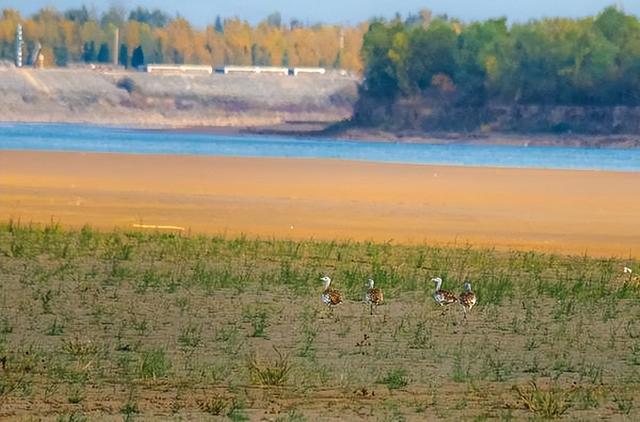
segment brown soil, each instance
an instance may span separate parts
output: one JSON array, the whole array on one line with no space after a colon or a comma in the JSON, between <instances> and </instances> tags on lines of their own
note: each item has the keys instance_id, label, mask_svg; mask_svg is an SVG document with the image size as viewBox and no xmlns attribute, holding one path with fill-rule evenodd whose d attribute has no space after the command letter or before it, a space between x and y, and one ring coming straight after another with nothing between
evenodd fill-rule
<instances>
[{"instance_id":1,"label":"brown soil","mask_svg":"<svg viewBox=\"0 0 640 422\"><path fill-rule=\"evenodd\" d=\"M115 226L130 228L135 224L179 226L197 233L243 233L268 237L371 240L407 243L435 242L479 245L607 256L640 256L640 173L446 167L317 160L271 159L30 152L2 151L0 155L0 220L12 218L24 222L58 222L64 225L82 226L86 224L109 229Z\"/></svg>"}]
</instances>

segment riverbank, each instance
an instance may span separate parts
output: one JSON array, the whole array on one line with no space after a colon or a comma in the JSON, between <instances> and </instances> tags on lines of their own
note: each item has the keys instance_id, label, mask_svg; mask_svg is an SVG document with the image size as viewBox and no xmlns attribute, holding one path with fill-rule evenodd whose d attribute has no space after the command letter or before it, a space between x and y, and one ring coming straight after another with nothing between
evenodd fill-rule
<instances>
[{"instance_id":1,"label":"riverbank","mask_svg":"<svg viewBox=\"0 0 640 422\"><path fill-rule=\"evenodd\" d=\"M63 225L79 227L86 224L105 229L116 227L133 229L134 225L175 226L192 233L233 234L245 233L252 236L305 239L392 241L398 243L470 244L505 249L533 249L542 251L603 256L640 256L640 174L619 172L482 168L390 164L326 160L216 157L1 151L0 156L0 220L14 219L23 222L48 223L53 220Z\"/></svg>"},{"instance_id":2,"label":"riverbank","mask_svg":"<svg viewBox=\"0 0 640 422\"><path fill-rule=\"evenodd\" d=\"M468 145L498 145L591 148L640 148L640 135L627 134L615 135L555 134L542 134L538 133L522 134L517 133L443 132L423 133L416 131L388 131L357 126L348 121L334 123L321 121L286 121L281 123L232 126L193 126L138 128L145 131L160 131L184 133L198 133L236 135L242 134L341 140L414 144L449 145L461 144Z\"/></svg>"},{"instance_id":3,"label":"riverbank","mask_svg":"<svg viewBox=\"0 0 640 422\"><path fill-rule=\"evenodd\" d=\"M158 75L139 72L111 71L100 72L86 69L26 69L4 68L0 82L0 121L11 123L71 123L125 127L141 129L224 134L253 134L406 143L451 144L490 144L603 148L640 148L640 134L593 135L566 133L558 134L529 131L514 133L497 131L451 132L408 129L382 130L354 124L351 120L357 98L358 79L336 75L321 75L294 77L267 75L196 75L174 74Z\"/></svg>"},{"instance_id":4,"label":"riverbank","mask_svg":"<svg viewBox=\"0 0 640 422\"><path fill-rule=\"evenodd\" d=\"M193 128L176 128L172 130L218 133L230 132L269 135L325 138L347 140L359 140L413 144L427 144L450 145L457 144L480 145L548 146L557 147L599 148L640 148L640 135L627 134L613 135L559 134L530 133L526 134L515 133L449 132L432 132L428 133L408 130L404 131L390 131L360 127L347 122L330 125L320 122L286 122L277 125L255 126L240 128L205 127Z\"/></svg>"}]
</instances>

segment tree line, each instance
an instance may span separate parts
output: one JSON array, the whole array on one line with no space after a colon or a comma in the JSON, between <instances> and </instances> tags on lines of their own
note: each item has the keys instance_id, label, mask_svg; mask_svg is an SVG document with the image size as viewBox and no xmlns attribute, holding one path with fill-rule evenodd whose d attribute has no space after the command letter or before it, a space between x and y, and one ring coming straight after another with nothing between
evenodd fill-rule
<instances>
[{"instance_id":1,"label":"tree line","mask_svg":"<svg viewBox=\"0 0 640 422\"><path fill-rule=\"evenodd\" d=\"M129 11L115 6L100 15L84 6L62 12L52 8L45 8L24 19L17 10L4 9L0 18L0 60L13 60L15 55L15 35L17 23L22 23L26 50L24 56L28 59L39 44L47 65L65 66L71 63L110 63L116 54L119 63L125 66L136 66L147 63L205 64L216 66L226 65L321 66L347 69L359 72L363 69L360 53L363 35L367 28L366 24L358 26L323 25L305 25L296 19L285 24L278 13L274 13L255 26L237 18L224 19L219 16L203 29L195 28L185 19L179 16L173 17L157 9L151 10L140 7ZM117 51L112 51L115 30L118 29L120 42Z\"/></svg>"},{"instance_id":2,"label":"tree line","mask_svg":"<svg viewBox=\"0 0 640 422\"><path fill-rule=\"evenodd\" d=\"M608 7L596 16L577 19L555 18L510 24L503 18L467 23L445 17L433 17L427 10L406 19L378 20L371 23L364 37L362 52L365 65L362 95L377 103L392 102L403 99L434 99L458 106L480 107L490 104L611 105L640 105L640 22L638 18L615 7Z\"/></svg>"}]
</instances>

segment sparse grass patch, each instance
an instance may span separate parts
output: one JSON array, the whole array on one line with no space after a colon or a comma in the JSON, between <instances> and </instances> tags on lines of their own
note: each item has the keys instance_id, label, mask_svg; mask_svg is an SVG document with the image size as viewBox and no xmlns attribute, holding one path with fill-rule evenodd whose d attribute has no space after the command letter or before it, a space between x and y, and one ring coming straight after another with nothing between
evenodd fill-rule
<instances>
[{"instance_id":1,"label":"sparse grass patch","mask_svg":"<svg viewBox=\"0 0 640 422\"><path fill-rule=\"evenodd\" d=\"M633 396L626 393L619 393L614 396L613 400L616 406L619 413L625 415L629 415L633 409L634 403Z\"/></svg>"},{"instance_id":2,"label":"sparse grass patch","mask_svg":"<svg viewBox=\"0 0 640 422\"><path fill-rule=\"evenodd\" d=\"M387 386L389 390L401 389L405 387L409 384L408 373L406 369L400 368L395 368L389 370L386 374L380 381Z\"/></svg>"},{"instance_id":3,"label":"sparse grass patch","mask_svg":"<svg viewBox=\"0 0 640 422\"><path fill-rule=\"evenodd\" d=\"M178 343L182 349L192 349L198 347L202 342L202 331L200 327L190 324L183 328L178 338Z\"/></svg>"},{"instance_id":4,"label":"sparse grass patch","mask_svg":"<svg viewBox=\"0 0 640 422\"><path fill-rule=\"evenodd\" d=\"M139 355L139 376L144 379L153 379L162 378L167 376L171 367L171 363L164 349L158 348L151 349L145 350Z\"/></svg>"},{"instance_id":5,"label":"sparse grass patch","mask_svg":"<svg viewBox=\"0 0 640 422\"><path fill-rule=\"evenodd\" d=\"M525 408L543 418L552 419L560 417L566 413L570 405L568 393L555 386L545 389L540 389L535 381L531 381L528 386L515 386L514 389L518 398Z\"/></svg>"},{"instance_id":6,"label":"sparse grass patch","mask_svg":"<svg viewBox=\"0 0 640 422\"><path fill-rule=\"evenodd\" d=\"M227 415L233 405L232 400L216 394L203 399L199 399L197 402L199 407L202 411L214 416Z\"/></svg>"},{"instance_id":7,"label":"sparse grass patch","mask_svg":"<svg viewBox=\"0 0 640 422\"><path fill-rule=\"evenodd\" d=\"M66 412L74 408L90 409L94 419L202 418L209 417L244 420L262 415L275 420L316 420L327 402L346 393L351 401L338 404L343 419L458 419L462 420L567 418L582 420L590 417L640 419L635 399L640 371L640 292L624 285L623 265L638 269L637 261L549 255L532 252L502 252L477 248L362 242L286 241L219 236L115 231L106 233L88 228L66 231L54 223L47 228L14 224L0 226L0 407L9 402L18 419L26 415L18 409L31 409L34 418L52 418L38 409ZM459 292L463 278L470 278L480 301L464 323L459 306L442 315L433 302L430 276L445 277L449 289ZM330 314L320 305L318 274L330 273L347 300ZM372 276L384 289L388 304L372 318L361 303L364 281ZM512 397L505 408L484 407L494 397ZM102 407L95 406L96 396L122 400ZM136 389L136 396L121 397L122 392Z\"/></svg>"},{"instance_id":8,"label":"sparse grass patch","mask_svg":"<svg viewBox=\"0 0 640 422\"><path fill-rule=\"evenodd\" d=\"M255 357L250 357L248 363L248 367L251 374L252 381L258 384L273 386L278 386L283 385L287 382L289 374L292 368L289 356L282 354L279 350L274 347L277 357L272 361L260 362Z\"/></svg>"},{"instance_id":9,"label":"sparse grass patch","mask_svg":"<svg viewBox=\"0 0 640 422\"><path fill-rule=\"evenodd\" d=\"M250 323L253 330L250 336L253 337L266 337L266 330L268 326L268 318L267 309L263 307L257 306L259 307L246 307L243 312L243 316L245 321Z\"/></svg>"},{"instance_id":10,"label":"sparse grass patch","mask_svg":"<svg viewBox=\"0 0 640 422\"><path fill-rule=\"evenodd\" d=\"M63 334L64 333L64 329L65 327L63 323L59 322L57 317L56 317L48 328L46 332L47 335L52 336L59 336Z\"/></svg>"}]
</instances>

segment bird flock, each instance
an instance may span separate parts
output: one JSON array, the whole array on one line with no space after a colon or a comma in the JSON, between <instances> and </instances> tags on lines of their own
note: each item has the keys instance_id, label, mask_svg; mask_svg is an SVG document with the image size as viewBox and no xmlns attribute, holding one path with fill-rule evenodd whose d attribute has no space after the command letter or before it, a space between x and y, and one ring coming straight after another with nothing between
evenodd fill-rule
<instances>
[{"instance_id":1,"label":"bird flock","mask_svg":"<svg viewBox=\"0 0 640 422\"><path fill-rule=\"evenodd\" d=\"M443 281L439 276L431 280L435 285L435 289L433 296L435 302L443 308L454 303L458 303L462 306L464 314L464 319L466 319L468 314L478 301L476 295L472 290L471 283L466 281L463 286L464 290L459 296L452 292L442 289ZM331 287L331 278L325 275L320 279L323 283L323 291L321 297L321 301L331 308L343 303L343 297L340 291ZM364 303L368 305L370 310L370 314L374 315L374 308L382 304L384 300L382 289L374 287L374 279L368 278L366 286L366 291L364 295Z\"/></svg>"}]
</instances>

